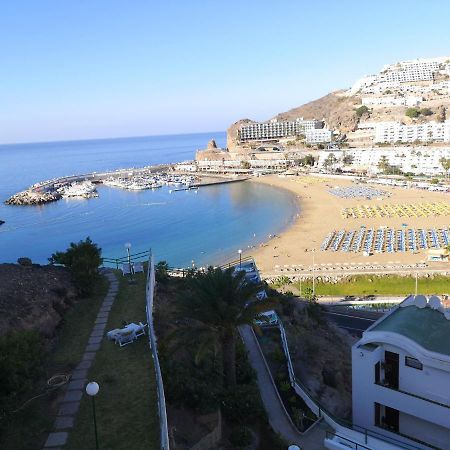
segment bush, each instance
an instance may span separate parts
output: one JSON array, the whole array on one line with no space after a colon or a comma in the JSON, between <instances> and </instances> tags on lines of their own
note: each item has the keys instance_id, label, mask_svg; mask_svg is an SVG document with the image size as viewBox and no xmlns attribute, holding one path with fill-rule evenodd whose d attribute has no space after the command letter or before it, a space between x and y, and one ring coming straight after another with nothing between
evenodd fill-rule
<instances>
[{"instance_id":1,"label":"bush","mask_svg":"<svg viewBox=\"0 0 450 450\"><path fill-rule=\"evenodd\" d=\"M369 108L365 105L362 105L356 109L355 114L358 118L360 118L365 114L369 112Z\"/></svg>"},{"instance_id":2,"label":"bush","mask_svg":"<svg viewBox=\"0 0 450 450\"><path fill-rule=\"evenodd\" d=\"M405 115L411 118L416 118L420 115L420 111L416 108L408 108L405 113Z\"/></svg>"},{"instance_id":3,"label":"bush","mask_svg":"<svg viewBox=\"0 0 450 450\"><path fill-rule=\"evenodd\" d=\"M167 282L169 278L168 272L169 268L168 263L165 261L161 261L156 264L155 269L155 277L156 281L163 284Z\"/></svg>"},{"instance_id":4,"label":"bush","mask_svg":"<svg viewBox=\"0 0 450 450\"><path fill-rule=\"evenodd\" d=\"M243 426L241 426L232 428L229 438L229 441L233 448L241 448L249 446L253 440L252 434L248 428Z\"/></svg>"},{"instance_id":5,"label":"bush","mask_svg":"<svg viewBox=\"0 0 450 450\"><path fill-rule=\"evenodd\" d=\"M77 244L71 243L69 248L64 252L55 252L49 259L50 264L62 264L70 269L74 283L80 295L87 296L92 293L93 289L98 278L98 267L102 264L101 249L87 237L85 241L79 241Z\"/></svg>"},{"instance_id":6,"label":"bush","mask_svg":"<svg viewBox=\"0 0 450 450\"><path fill-rule=\"evenodd\" d=\"M31 390L38 377L43 373L42 364L42 360L44 353L40 338L37 332L31 331L26 332L12 333L0 337L0 419L21 405L17 404L22 400L23 395Z\"/></svg>"},{"instance_id":7,"label":"bush","mask_svg":"<svg viewBox=\"0 0 450 450\"><path fill-rule=\"evenodd\" d=\"M264 417L264 411L260 397L258 387L254 385L237 385L235 386L224 390L222 394L222 400L221 402L223 415L232 423L242 423L251 417L255 419Z\"/></svg>"},{"instance_id":8,"label":"bush","mask_svg":"<svg viewBox=\"0 0 450 450\"><path fill-rule=\"evenodd\" d=\"M429 116L433 114L433 111L429 108L423 108L420 110L420 114L422 114L424 116Z\"/></svg>"}]
</instances>

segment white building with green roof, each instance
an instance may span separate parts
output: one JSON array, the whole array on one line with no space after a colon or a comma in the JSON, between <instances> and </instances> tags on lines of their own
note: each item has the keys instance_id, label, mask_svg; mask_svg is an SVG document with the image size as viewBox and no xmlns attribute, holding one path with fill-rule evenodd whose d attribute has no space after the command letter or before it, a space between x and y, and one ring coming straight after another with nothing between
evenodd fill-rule
<instances>
[{"instance_id":1,"label":"white building with green roof","mask_svg":"<svg viewBox=\"0 0 450 450\"><path fill-rule=\"evenodd\" d=\"M402 439L405 443L405 448L429 448L450 449L450 310L446 310L438 297L432 296L428 299L423 295L407 297L403 302L380 319L364 332L362 338L352 347L352 381L353 423L393 438Z\"/></svg>"}]
</instances>

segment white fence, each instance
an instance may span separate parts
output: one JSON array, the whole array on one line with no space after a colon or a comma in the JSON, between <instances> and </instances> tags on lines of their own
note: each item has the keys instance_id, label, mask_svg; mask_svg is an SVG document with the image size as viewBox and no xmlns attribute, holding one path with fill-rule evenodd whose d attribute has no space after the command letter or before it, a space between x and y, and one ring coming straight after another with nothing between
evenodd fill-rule
<instances>
[{"instance_id":1,"label":"white fence","mask_svg":"<svg viewBox=\"0 0 450 450\"><path fill-rule=\"evenodd\" d=\"M155 274L153 258L151 254L150 254L147 273L146 298L146 310L148 326L148 333L150 346L152 353L156 376L158 406L158 410L160 425L160 446L162 450L169 450L168 424L163 383L161 371L158 356L156 339L153 322L153 304L155 285Z\"/></svg>"}]
</instances>

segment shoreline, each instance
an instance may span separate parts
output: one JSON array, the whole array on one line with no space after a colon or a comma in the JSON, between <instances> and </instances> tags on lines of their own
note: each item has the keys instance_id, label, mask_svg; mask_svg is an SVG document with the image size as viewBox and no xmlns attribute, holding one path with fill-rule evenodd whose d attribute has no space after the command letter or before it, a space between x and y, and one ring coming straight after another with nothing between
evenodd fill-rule
<instances>
[{"instance_id":1,"label":"shoreline","mask_svg":"<svg viewBox=\"0 0 450 450\"><path fill-rule=\"evenodd\" d=\"M307 176L289 177L281 177L276 174L252 179L251 182L260 183L287 190L296 197L299 212L294 222L276 237L265 241L257 247L243 252L243 256L253 256L262 275L267 278L285 275L303 277L312 276L313 258L316 275L331 275L363 273L370 270L380 273L405 272L423 271L425 265L431 270L441 271L446 270L450 271L450 263L438 262L427 263L427 250L415 252L376 253L370 256L363 256L364 253L320 251L320 247L326 235L336 229L357 229L362 225L376 229L385 226L400 228L406 220L409 227L422 228L449 228L449 216L407 217L344 218L341 214L342 209L352 206L381 204L377 199L345 198L336 197L327 192L330 187L352 186L351 181ZM382 204L394 204L428 202L448 202L448 195L442 193L382 186L391 195L382 199Z\"/></svg>"}]
</instances>

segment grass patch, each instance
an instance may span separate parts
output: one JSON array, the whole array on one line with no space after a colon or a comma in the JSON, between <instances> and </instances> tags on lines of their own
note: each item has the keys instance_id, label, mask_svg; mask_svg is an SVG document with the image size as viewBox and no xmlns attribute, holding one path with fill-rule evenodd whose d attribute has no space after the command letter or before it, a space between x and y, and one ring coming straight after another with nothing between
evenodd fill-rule
<instances>
[{"instance_id":1,"label":"grass patch","mask_svg":"<svg viewBox=\"0 0 450 450\"><path fill-rule=\"evenodd\" d=\"M75 366L80 362L84 349L88 341L98 311L108 288L108 281L103 276L98 282L91 297L78 300L69 311L64 314L62 326L56 334L54 342L44 362L46 375L43 379L37 381L34 391L30 393L24 401L46 391L46 380L56 373L70 373ZM0 441L0 448L4 450L31 449L42 449L49 432L53 431L53 425L57 411L56 400L61 391L55 390L32 401L25 407L10 417L1 432Z\"/></svg>"},{"instance_id":2,"label":"grass patch","mask_svg":"<svg viewBox=\"0 0 450 450\"><path fill-rule=\"evenodd\" d=\"M415 292L415 277L404 277L392 275L379 276L373 275L355 275L347 278L335 284L331 283L317 282L315 287L316 295L356 296L377 295L389 295L404 296ZM421 294L441 294L448 293L450 289L450 276L435 276L431 278L418 278L418 292ZM301 283L302 292L305 292L305 288L312 287L312 281ZM300 283L297 282L292 284L298 289L300 288Z\"/></svg>"},{"instance_id":3,"label":"grass patch","mask_svg":"<svg viewBox=\"0 0 450 450\"><path fill-rule=\"evenodd\" d=\"M104 340L89 373L90 380L95 380L101 386L96 398L97 421L100 447L111 449L159 449L159 421L158 417L154 367L147 337L143 336L133 343L121 348L112 342ZM120 276L119 291L110 313L106 330L121 327L123 321L146 322L145 305L145 275L139 274L135 285L129 285L124 277ZM69 435L67 449L94 448L94 435L91 400L84 393L74 428Z\"/></svg>"}]
</instances>

